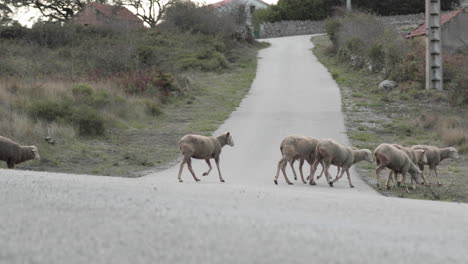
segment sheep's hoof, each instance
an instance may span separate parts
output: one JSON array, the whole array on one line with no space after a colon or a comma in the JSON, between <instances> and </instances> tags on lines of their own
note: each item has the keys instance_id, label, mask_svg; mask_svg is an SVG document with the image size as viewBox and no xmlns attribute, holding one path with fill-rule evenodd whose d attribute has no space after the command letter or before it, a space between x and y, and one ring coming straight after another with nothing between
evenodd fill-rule
<instances>
[{"instance_id":1,"label":"sheep's hoof","mask_svg":"<svg viewBox=\"0 0 468 264\"><path fill-rule=\"evenodd\" d=\"M226 181L223 179L219 180L223 183Z\"/></svg>"},{"instance_id":2,"label":"sheep's hoof","mask_svg":"<svg viewBox=\"0 0 468 264\"><path fill-rule=\"evenodd\" d=\"M209 174L206 172L201 175L203 176L207 176Z\"/></svg>"},{"instance_id":3,"label":"sheep's hoof","mask_svg":"<svg viewBox=\"0 0 468 264\"><path fill-rule=\"evenodd\" d=\"M442 183L439 183L436 185L441 186L442 186Z\"/></svg>"},{"instance_id":4,"label":"sheep's hoof","mask_svg":"<svg viewBox=\"0 0 468 264\"><path fill-rule=\"evenodd\" d=\"M387 190L390 190L390 186L387 186Z\"/></svg>"},{"instance_id":5,"label":"sheep's hoof","mask_svg":"<svg viewBox=\"0 0 468 264\"><path fill-rule=\"evenodd\" d=\"M297 177L293 177L295 178L293 179L297 181Z\"/></svg>"},{"instance_id":6,"label":"sheep's hoof","mask_svg":"<svg viewBox=\"0 0 468 264\"><path fill-rule=\"evenodd\" d=\"M309 184L312 185L316 185L316 182L312 181L310 181Z\"/></svg>"},{"instance_id":7,"label":"sheep's hoof","mask_svg":"<svg viewBox=\"0 0 468 264\"><path fill-rule=\"evenodd\" d=\"M303 181L303 184L307 184L307 182L305 181Z\"/></svg>"},{"instance_id":8,"label":"sheep's hoof","mask_svg":"<svg viewBox=\"0 0 468 264\"><path fill-rule=\"evenodd\" d=\"M354 188L354 185L350 185L350 188Z\"/></svg>"},{"instance_id":9,"label":"sheep's hoof","mask_svg":"<svg viewBox=\"0 0 468 264\"><path fill-rule=\"evenodd\" d=\"M276 180L274 180L275 185L278 185L278 181Z\"/></svg>"},{"instance_id":10,"label":"sheep's hoof","mask_svg":"<svg viewBox=\"0 0 468 264\"><path fill-rule=\"evenodd\" d=\"M331 180L329 183L330 187L333 187L333 182Z\"/></svg>"},{"instance_id":11,"label":"sheep's hoof","mask_svg":"<svg viewBox=\"0 0 468 264\"><path fill-rule=\"evenodd\" d=\"M423 182L419 183L422 185L425 185L425 183Z\"/></svg>"},{"instance_id":12,"label":"sheep's hoof","mask_svg":"<svg viewBox=\"0 0 468 264\"><path fill-rule=\"evenodd\" d=\"M293 183L292 182L288 182L288 185L293 185Z\"/></svg>"},{"instance_id":13,"label":"sheep's hoof","mask_svg":"<svg viewBox=\"0 0 468 264\"><path fill-rule=\"evenodd\" d=\"M183 182L183 180L181 179L179 179L179 182Z\"/></svg>"},{"instance_id":14,"label":"sheep's hoof","mask_svg":"<svg viewBox=\"0 0 468 264\"><path fill-rule=\"evenodd\" d=\"M199 182L201 180L199 179L195 179L196 182Z\"/></svg>"},{"instance_id":15,"label":"sheep's hoof","mask_svg":"<svg viewBox=\"0 0 468 264\"><path fill-rule=\"evenodd\" d=\"M379 190L381 190L381 188L379 184L376 185Z\"/></svg>"},{"instance_id":16,"label":"sheep's hoof","mask_svg":"<svg viewBox=\"0 0 468 264\"><path fill-rule=\"evenodd\" d=\"M401 183L399 182L397 182L397 186L400 187Z\"/></svg>"}]
</instances>

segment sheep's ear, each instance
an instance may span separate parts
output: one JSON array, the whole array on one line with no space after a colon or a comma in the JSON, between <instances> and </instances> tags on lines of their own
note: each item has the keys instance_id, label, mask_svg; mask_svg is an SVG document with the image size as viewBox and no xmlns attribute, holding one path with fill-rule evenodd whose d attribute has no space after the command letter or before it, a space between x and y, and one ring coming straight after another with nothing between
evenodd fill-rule
<instances>
[{"instance_id":1,"label":"sheep's ear","mask_svg":"<svg viewBox=\"0 0 468 264\"><path fill-rule=\"evenodd\" d=\"M226 136L227 134L228 138L230 136L230 132L227 132Z\"/></svg>"}]
</instances>

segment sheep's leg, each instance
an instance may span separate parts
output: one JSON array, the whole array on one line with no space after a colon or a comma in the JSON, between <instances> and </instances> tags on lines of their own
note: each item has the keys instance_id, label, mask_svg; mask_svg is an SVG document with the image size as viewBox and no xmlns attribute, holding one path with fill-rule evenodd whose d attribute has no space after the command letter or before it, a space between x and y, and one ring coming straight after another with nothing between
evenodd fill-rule
<instances>
[{"instance_id":1,"label":"sheep's leg","mask_svg":"<svg viewBox=\"0 0 468 264\"><path fill-rule=\"evenodd\" d=\"M335 177L335 179L337 179L339 174L340 174L341 169L338 165L337 168L337 173Z\"/></svg>"},{"instance_id":2,"label":"sheep's leg","mask_svg":"<svg viewBox=\"0 0 468 264\"><path fill-rule=\"evenodd\" d=\"M186 162L186 158L185 158L181 161L180 165L180 169L179 171L178 178L179 182L183 182L182 178L181 180L181 176L183 169L184 165Z\"/></svg>"},{"instance_id":3,"label":"sheep's leg","mask_svg":"<svg viewBox=\"0 0 468 264\"><path fill-rule=\"evenodd\" d=\"M354 186L351 181L349 170L349 168L347 168L346 171L347 176L349 183L350 187L353 188L354 188Z\"/></svg>"},{"instance_id":4,"label":"sheep's leg","mask_svg":"<svg viewBox=\"0 0 468 264\"><path fill-rule=\"evenodd\" d=\"M304 159L300 159L299 165L299 169L302 182L305 184L306 184L306 182L304 178L303 171Z\"/></svg>"},{"instance_id":5,"label":"sheep's leg","mask_svg":"<svg viewBox=\"0 0 468 264\"><path fill-rule=\"evenodd\" d=\"M219 157L215 157L215 161L219 175L219 178L221 182L225 182L225 181L222 177L219 165Z\"/></svg>"},{"instance_id":6,"label":"sheep's leg","mask_svg":"<svg viewBox=\"0 0 468 264\"><path fill-rule=\"evenodd\" d=\"M311 164L310 170L310 174L308 178L310 186L311 185L316 185L316 183L314 179L314 175L318 165L320 162L320 160L316 159L312 165Z\"/></svg>"},{"instance_id":7,"label":"sheep's leg","mask_svg":"<svg viewBox=\"0 0 468 264\"><path fill-rule=\"evenodd\" d=\"M429 184L426 179L426 177L425 177L423 172L421 170L421 177L423 181L421 184L424 185L429 185Z\"/></svg>"},{"instance_id":8,"label":"sheep's leg","mask_svg":"<svg viewBox=\"0 0 468 264\"><path fill-rule=\"evenodd\" d=\"M277 171L274 179L274 182L277 186L278 182L279 174L284 162L288 162L287 161L285 157L282 157L278 163L277 167Z\"/></svg>"},{"instance_id":9,"label":"sheep's leg","mask_svg":"<svg viewBox=\"0 0 468 264\"><path fill-rule=\"evenodd\" d=\"M324 165L322 160L320 163L322 167L322 171L321 172L317 178L317 180L321 178L323 176L324 172Z\"/></svg>"},{"instance_id":10,"label":"sheep's leg","mask_svg":"<svg viewBox=\"0 0 468 264\"><path fill-rule=\"evenodd\" d=\"M201 180L197 178L192 167L191 159L189 156L187 159L187 163L189 170L191 173L193 177L196 182L200 181Z\"/></svg>"},{"instance_id":11,"label":"sheep's leg","mask_svg":"<svg viewBox=\"0 0 468 264\"><path fill-rule=\"evenodd\" d=\"M294 180L297 180L297 175L293 165L294 165L295 161L295 159L293 159L293 160L289 162L291 168L294 176Z\"/></svg>"},{"instance_id":12,"label":"sheep's leg","mask_svg":"<svg viewBox=\"0 0 468 264\"><path fill-rule=\"evenodd\" d=\"M283 174L286 182L287 182L288 185L293 185L293 183L289 181L289 180L286 174L286 170L285 169L288 161L287 161L285 162L284 162L281 168Z\"/></svg>"},{"instance_id":13,"label":"sheep's leg","mask_svg":"<svg viewBox=\"0 0 468 264\"><path fill-rule=\"evenodd\" d=\"M376 174L377 186L379 190L381 189L380 184L380 175L379 175L382 170L385 169L386 165L384 164L380 164L376 169Z\"/></svg>"},{"instance_id":14,"label":"sheep's leg","mask_svg":"<svg viewBox=\"0 0 468 264\"><path fill-rule=\"evenodd\" d=\"M436 167L433 168L433 169L435 173L437 181L437 183L440 187L442 185L439 180L439 178Z\"/></svg>"},{"instance_id":15,"label":"sheep's leg","mask_svg":"<svg viewBox=\"0 0 468 264\"><path fill-rule=\"evenodd\" d=\"M15 164L9 160L7 161L7 165L9 169L13 169L15 166Z\"/></svg>"},{"instance_id":16,"label":"sheep's leg","mask_svg":"<svg viewBox=\"0 0 468 264\"><path fill-rule=\"evenodd\" d=\"M393 172L394 171L390 170L387 181L386 180L386 184L387 190L390 190L390 181L394 182L393 181Z\"/></svg>"},{"instance_id":17,"label":"sheep's leg","mask_svg":"<svg viewBox=\"0 0 468 264\"><path fill-rule=\"evenodd\" d=\"M411 193L410 192L407 185L406 177L406 173L404 172L402 172L402 179L407 193Z\"/></svg>"},{"instance_id":18,"label":"sheep's leg","mask_svg":"<svg viewBox=\"0 0 468 264\"><path fill-rule=\"evenodd\" d=\"M212 169L212 167L209 159L205 159L205 160L209 167L209 169L206 173L205 171L202 176L205 176L209 175L209 174Z\"/></svg>"},{"instance_id":19,"label":"sheep's leg","mask_svg":"<svg viewBox=\"0 0 468 264\"><path fill-rule=\"evenodd\" d=\"M341 172L338 177L338 174L332 182L334 183L338 181L344 174L346 170L343 168L341 171ZM340 167L337 166L338 170L340 170Z\"/></svg>"},{"instance_id":20,"label":"sheep's leg","mask_svg":"<svg viewBox=\"0 0 468 264\"><path fill-rule=\"evenodd\" d=\"M418 166L421 172L422 177L425 182L425 184L426 184L430 185L431 184L427 182L425 177L424 174L424 165L418 164Z\"/></svg>"},{"instance_id":21,"label":"sheep's leg","mask_svg":"<svg viewBox=\"0 0 468 264\"><path fill-rule=\"evenodd\" d=\"M333 182L331 180L331 174L330 176L329 171L330 165L331 167L330 161L324 161L325 166L324 170L325 168L325 175L327 182L330 186L331 187L333 187Z\"/></svg>"}]
</instances>

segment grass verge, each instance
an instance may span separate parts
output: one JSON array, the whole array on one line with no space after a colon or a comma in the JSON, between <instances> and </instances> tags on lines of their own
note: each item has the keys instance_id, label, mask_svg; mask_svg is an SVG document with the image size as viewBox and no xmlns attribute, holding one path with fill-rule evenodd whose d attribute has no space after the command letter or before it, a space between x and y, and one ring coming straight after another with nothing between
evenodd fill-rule
<instances>
[{"instance_id":1,"label":"grass verge","mask_svg":"<svg viewBox=\"0 0 468 264\"><path fill-rule=\"evenodd\" d=\"M114 125L108 129L104 135L96 137L78 137L73 135L74 129L61 127L59 131L55 131L52 126L48 126L47 133L52 134L57 143L52 145L44 141L45 135L35 135L36 139L31 142L24 142L38 145L42 160L23 163L16 167L22 169L41 170L63 172L132 177L137 177L149 172L165 167L178 157L177 140L185 134L190 133L209 135L235 110L249 89L256 73L256 55L259 49L264 48L265 44L257 44L248 48L243 49L243 55L228 69L216 72L202 72L198 71L185 73L191 81L191 88L187 94L179 96L171 97L165 102L157 106L155 114L143 114L132 121L120 125L118 120L114 120ZM140 107L151 112L153 108L142 106L137 102L133 107ZM31 134L41 130L32 128ZM0 167L5 168L5 164L1 163ZM41 126L39 121L35 126ZM32 127L25 123L25 127Z\"/></svg>"},{"instance_id":2,"label":"grass verge","mask_svg":"<svg viewBox=\"0 0 468 264\"><path fill-rule=\"evenodd\" d=\"M456 108L449 105L446 92L428 91L415 88L410 85L391 91L384 91L377 88L379 82L383 80L383 76L364 70L354 71L346 63L342 63L328 52L331 43L328 36L318 36L311 39L315 46L313 51L322 64L326 66L340 87L342 98L342 108L344 113L348 136L355 147L373 149L382 143L396 143L409 146L417 144L427 144L439 146L455 146L461 154L459 160L445 160L437 167L443 186L432 186L433 192L426 188L420 186L408 195L403 188L393 188L389 190L376 190L388 196L422 199L438 199L446 201L468 202L468 176L466 172L468 168L467 156L468 148L468 111L464 108ZM357 169L362 178L373 187L376 188L375 165L359 163ZM435 178L429 178L429 182L435 182Z\"/></svg>"}]
</instances>

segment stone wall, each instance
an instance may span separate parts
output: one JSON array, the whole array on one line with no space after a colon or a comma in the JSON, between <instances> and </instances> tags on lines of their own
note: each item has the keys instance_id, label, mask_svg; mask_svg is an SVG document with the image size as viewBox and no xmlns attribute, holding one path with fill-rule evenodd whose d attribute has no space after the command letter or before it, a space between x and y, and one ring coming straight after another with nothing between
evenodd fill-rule
<instances>
[{"instance_id":1,"label":"stone wall","mask_svg":"<svg viewBox=\"0 0 468 264\"><path fill-rule=\"evenodd\" d=\"M270 38L287 36L300 35L316 34L321 33L325 33L324 21L279 21L281 22L269 23L260 24L259 38ZM411 15L387 16L381 18L384 23L390 25L395 26L396 28L404 33L417 27L419 24L424 23L424 14L415 14Z\"/></svg>"},{"instance_id":2,"label":"stone wall","mask_svg":"<svg viewBox=\"0 0 468 264\"><path fill-rule=\"evenodd\" d=\"M324 21L279 21L281 22L269 23L265 23L260 25L259 38L270 38L287 36L300 35L316 34L321 33L325 33L324 25Z\"/></svg>"}]
</instances>

